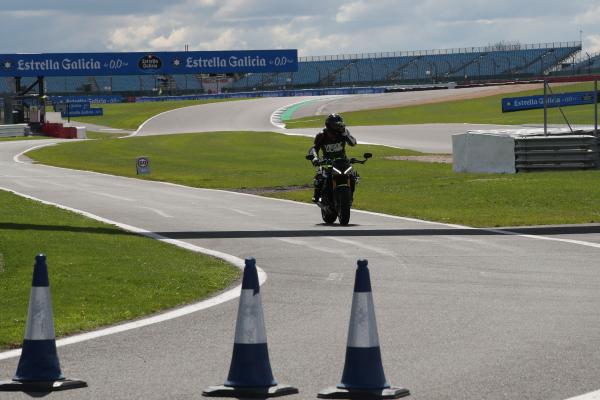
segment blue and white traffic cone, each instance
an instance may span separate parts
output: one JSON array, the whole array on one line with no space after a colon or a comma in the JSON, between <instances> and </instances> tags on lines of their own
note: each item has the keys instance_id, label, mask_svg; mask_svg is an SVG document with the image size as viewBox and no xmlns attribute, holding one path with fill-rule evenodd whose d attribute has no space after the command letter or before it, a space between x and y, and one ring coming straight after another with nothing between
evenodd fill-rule
<instances>
[{"instance_id":1,"label":"blue and white traffic cone","mask_svg":"<svg viewBox=\"0 0 600 400\"><path fill-rule=\"evenodd\" d=\"M228 376L224 385L210 387L202 392L203 396L214 397L275 397L298 393L298 389L287 385L278 384L273 376L269 360L265 327L256 262L254 258L246 258L235 332L235 338L231 364Z\"/></svg>"},{"instance_id":2,"label":"blue and white traffic cone","mask_svg":"<svg viewBox=\"0 0 600 400\"><path fill-rule=\"evenodd\" d=\"M33 275L32 287L29 304L28 316L22 350L15 377L11 382L0 382L0 391L46 392L78 388L87 386L85 381L65 379L62 373L57 353L47 266L45 255L41 254L36 256Z\"/></svg>"},{"instance_id":3,"label":"blue and white traffic cone","mask_svg":"<svg viewBox=\"0 0 600 400\"><path fill-rule=\"evenodd\" d=\"M407 396L411 393L406 388L391 387L387 381L384 372L382 362L369 272L367 260L359 260L356 272L354 291L348 335L345 363L341 383L334 387L320 391L317 398L376 399L393 399Z\"/></svg>"}]
</instances>

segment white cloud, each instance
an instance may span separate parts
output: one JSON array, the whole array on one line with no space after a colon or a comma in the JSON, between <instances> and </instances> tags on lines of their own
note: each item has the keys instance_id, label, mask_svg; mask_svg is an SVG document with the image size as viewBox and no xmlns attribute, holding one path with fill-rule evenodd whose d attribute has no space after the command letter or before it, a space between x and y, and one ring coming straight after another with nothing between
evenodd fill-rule
<instances>
[{"instance_id":1,"label":"white cloud","mask_svg":"<svg viewBox=\"0 0 600 400\"><path fill-rule=\"evenodd\" d=\"M600 34L596 34L592 35L587 35L584 42L586 43L585 50L591 55L595 53L599 53L600 51Z\"/></svg>"},{"instance_id":2,"label":"white cloud","mask_svg":"<svg viewBox=\"0 0 600 400\"><path fill-rule=\"evenodd\" d=\"M173 29L168 36L162 35L150 40L150 44L153 49L162 50L170 50L175 48L182 49L186 43L187 38L189 29L186 27L180 27L182 28Z\"/></svg>"},{"instance_id":3,"label":"white cloud","mask_svg":"<svg viewBox=\"0 0 600 400\"><path fill-rule=\"evenodd\" d=\"M581 25L594 24L598 24L598 21L600 21L600 5L596 5L598 6L591 7L583 13L576 15L574 19L575 23Z\"/></svg>"},{"instance_id":4,"label":"white cloud","mask_svg":"<svg viewBox=\"0 0 600 400\"><path fill-rule=\"evenodd\" d=\"M212 37L208 40L199 42L197 48L204 50L220 50L239 49L243 50L248 48L248 44L246 42L243 38L244 36L243 32L238 31L234 29L226 29L226 30L219 32L216 37Z\"/></svg>"},{"instance_id":5,"label":"white cloud","mask_svg":"<svg viewBox=\"0 0 600 400\"><path fill-rule=\"evenodd\" d=\"M348 53L377 52L483 46L503 41L517 41L521 43L553 42L578 40L580 28L584 33L584 43L595 48L600 32L600 7L597 0L580 0L568 2L561 0L506 0L499 2L476 0L339 0L307 0L291 2L276 0L174 0L167 2L156 0L105 0L101 2L74 2L70 0L39 0L33 2L3 1L4 12L0 11L0 37L12 37L10 41L3 41L0 53L25 52L181 50L188 43L191 50L297 48L301 56Z\"/></svg>"},{"instance_id":6,"label":"white cloud","mask_svg":"<svg viewBox=\"0 0 600 400\"><path fill-rule=\"evenodd\" d=\"M365 2L361 0L347 4L342 4L339 9L338 13L336 15L336 22L342 23L360 19L361 15L364 15L368 10L368 6Z\"/></svg>"},{"instance_id":7,"label":"white cloud","mask_svg":"<svg viewBox=\"0 0 600 400\"><path fill-rule=\"evenodd\" d=\"M116 28L109 36L107 46L110 50L121 51L131 51L137 48L143 50L147 50L148 44L153 38L156 33L156 29L153 23L144 24L132 23L130 22L137 22L129 19L127 25L122 27Z\"/></svg>"}]
</instances>

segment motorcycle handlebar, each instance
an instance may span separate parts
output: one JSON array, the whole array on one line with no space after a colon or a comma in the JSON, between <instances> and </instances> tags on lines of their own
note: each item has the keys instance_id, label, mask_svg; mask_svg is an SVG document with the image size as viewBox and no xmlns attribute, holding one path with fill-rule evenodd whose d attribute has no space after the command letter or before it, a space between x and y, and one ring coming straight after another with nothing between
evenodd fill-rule
<instances>
[{"instance_id":1,"label":"motorcycle handlebar","mask_svg":"<svg viewBox=\"0 0 600 400\"><path fill-rule=\"evenodd\" d=\"M334 160L332 159L319 159L314 164L319 166L333 164ZM366 159L361 160L354 158L352 158L348 161L352 164L356 163L363 164L368 160Z\"/></svg>"}]
</instances>

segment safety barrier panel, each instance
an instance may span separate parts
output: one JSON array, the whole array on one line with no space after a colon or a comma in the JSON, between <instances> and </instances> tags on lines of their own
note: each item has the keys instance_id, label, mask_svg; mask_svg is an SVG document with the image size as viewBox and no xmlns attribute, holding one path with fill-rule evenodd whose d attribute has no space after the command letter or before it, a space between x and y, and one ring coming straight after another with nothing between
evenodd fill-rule
<instances>
[{"instance_id":1,"label":"safety barrier panel","mask_svg":"<svg viewBox=\"0 0 600 400\"><path fill-rule=\"evenodd\" d=\"M77 132L77 127L66 127L62 125L64 124L58 123L46 123L42 125L42 132L51 137L69 139L74 139L78 137Z\"/></svg>"},{"instance_id":2,"label":"safety barrier panel","mask_svg":"<svg viewBox=\"0 0 600 400\"><path fill-rule=\"evenodd\" d=\"M242 92L198 95L168 96L153 97L149 96L136 97L134 102L154 102L167 101L190 100L217 99L242 98L275 97L315 96L334 95L366 94L383 93L386 91L386 87L348 87L346 88L334 88L312 89L285 90L273 91L260 91Z\"/></svg>"}]
</instances>

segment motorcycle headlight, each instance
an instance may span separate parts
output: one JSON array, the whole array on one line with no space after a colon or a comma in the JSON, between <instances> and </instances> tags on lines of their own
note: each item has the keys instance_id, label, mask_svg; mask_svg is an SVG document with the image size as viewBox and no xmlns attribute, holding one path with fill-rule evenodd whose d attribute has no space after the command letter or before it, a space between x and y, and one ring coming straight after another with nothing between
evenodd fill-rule
<instances>
[{"instance_id":1,"label":"motorcycle headlight","mask_svg":"<svg viewBox=\"0 0 600 400\"><path fill-rule=\"evenodd\" d=\"M344 172L344 174L348 174L352 169L353 167L351 166L347 168Z\"/></svg>"},{"instance_id":2,"label":"motorcycle headlight","mask_svg":"<svg viewBox=\"0 0 600 400\"><path fill-rule=\"evenodd\" d=\"M333 172L339 174L341 174L341 171L334 167L332 167Z\"/></svg>"}]
</instances>

